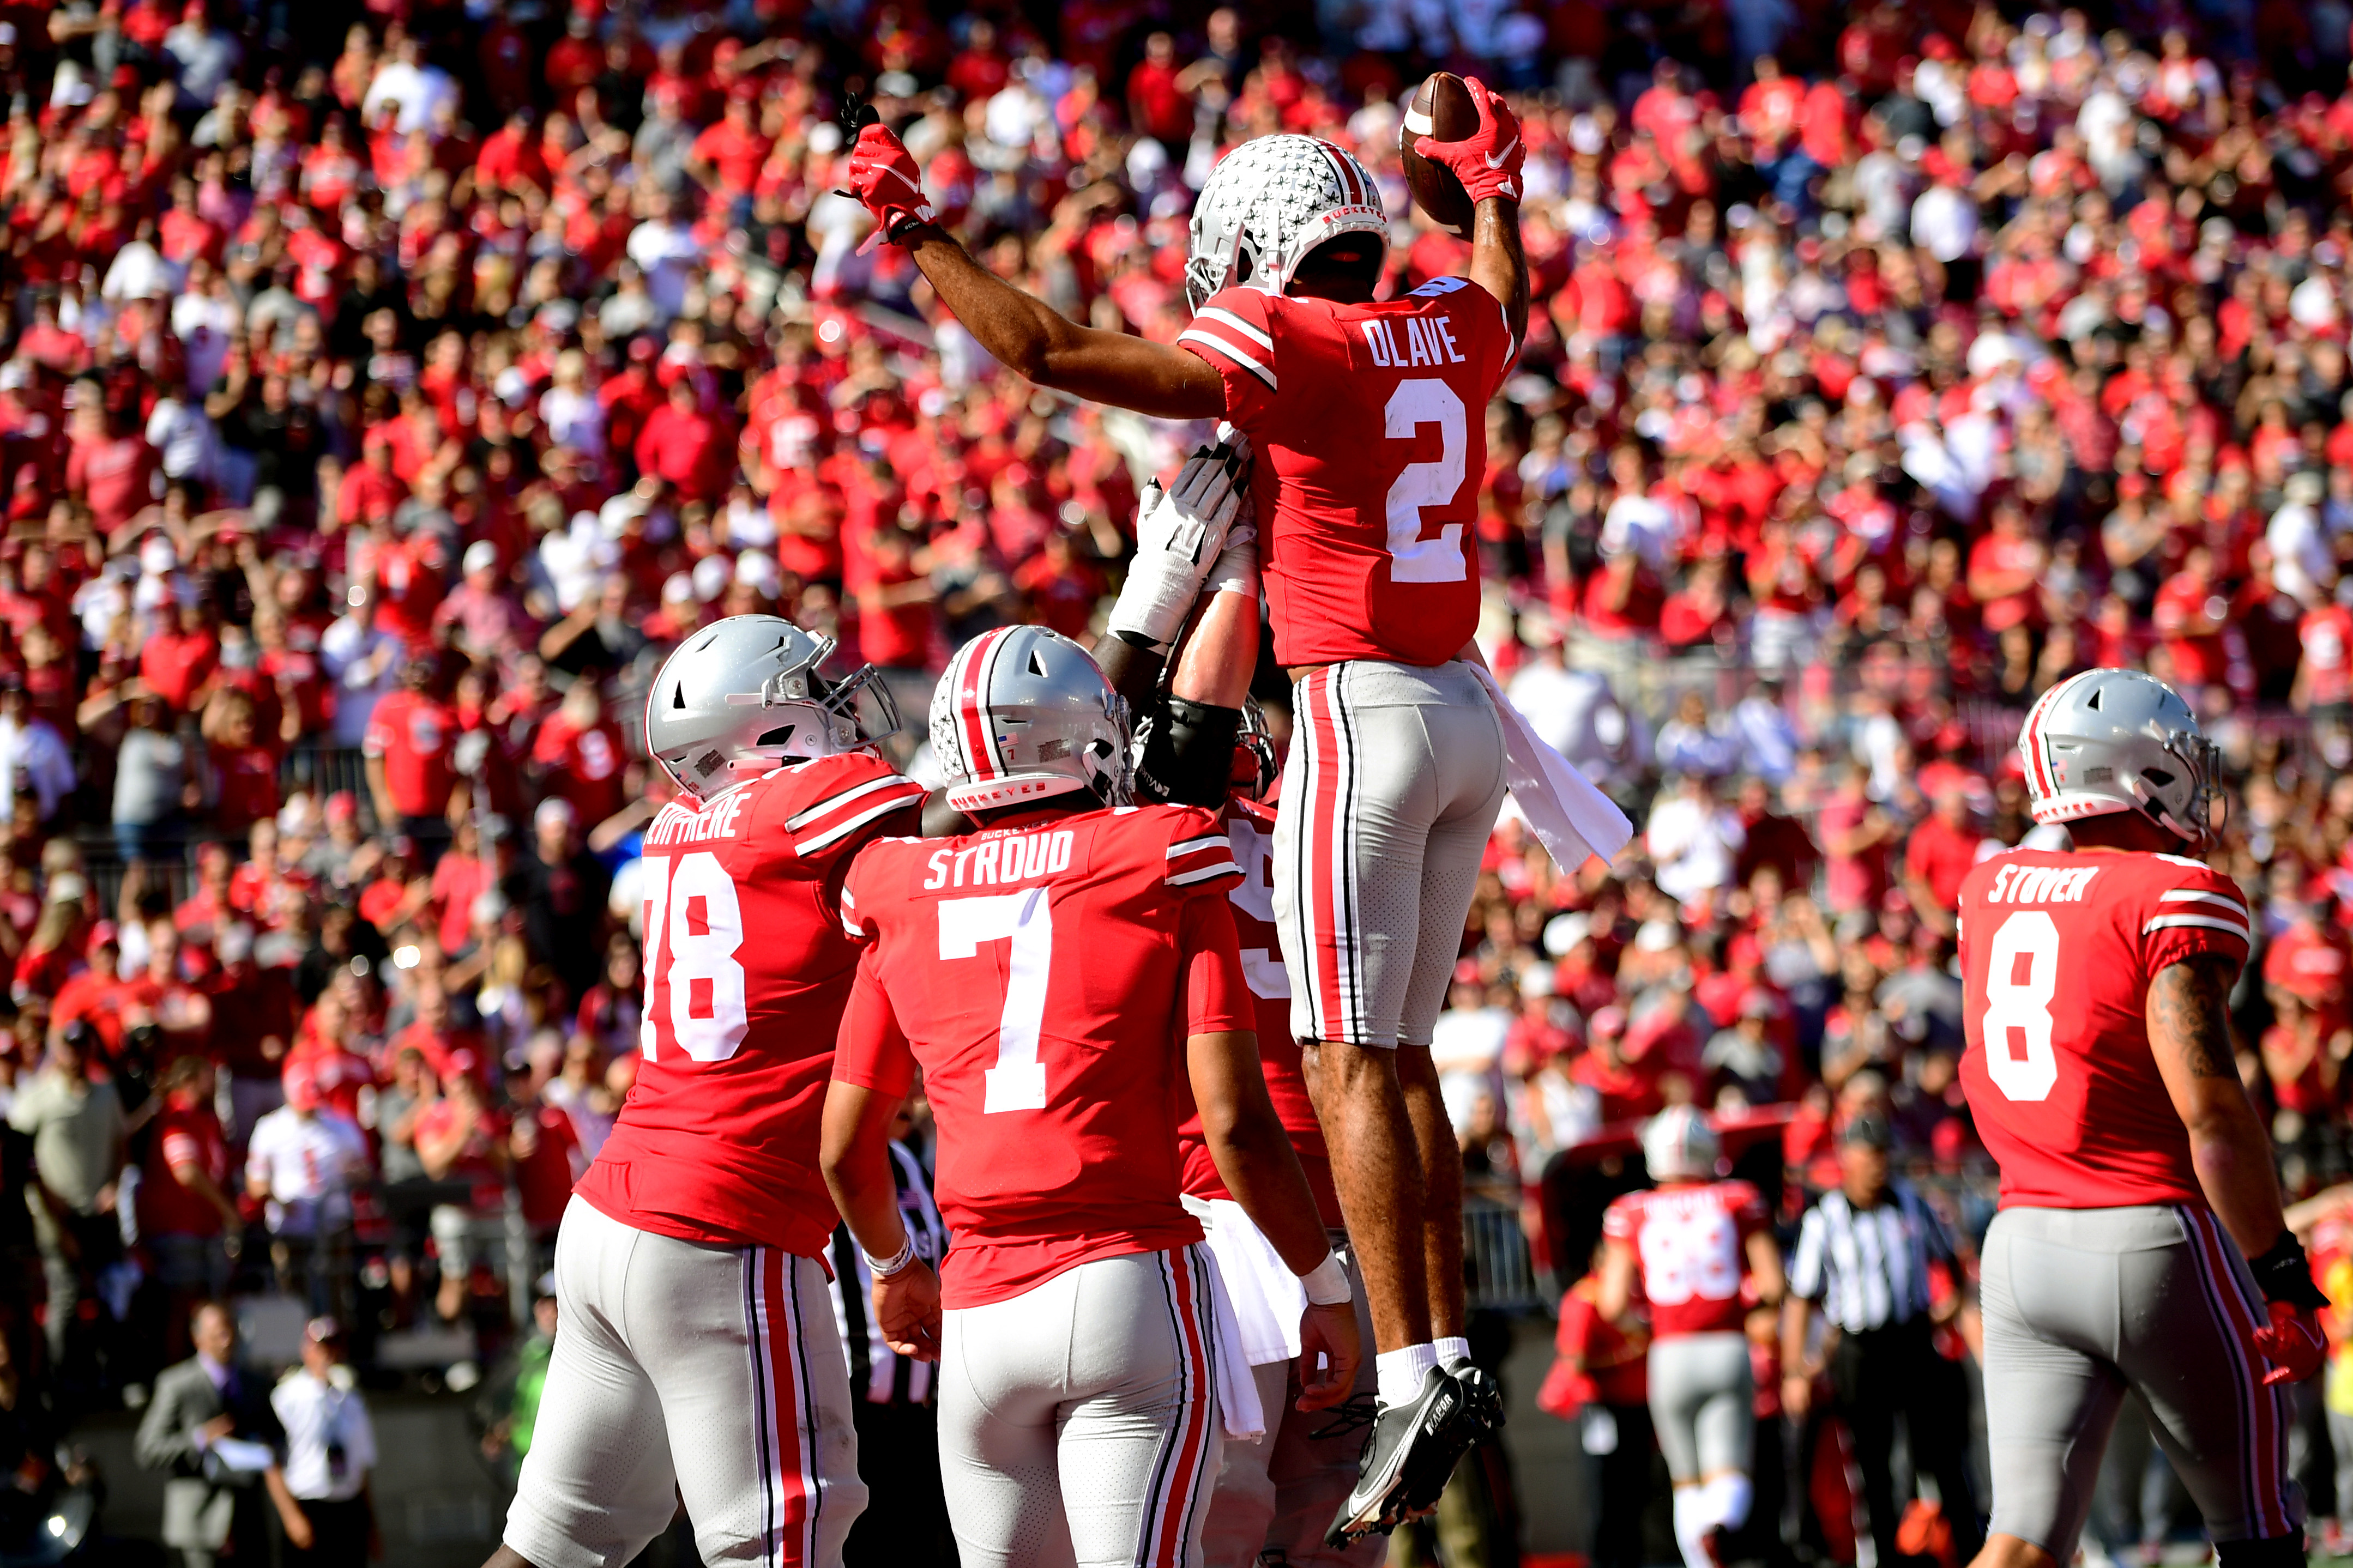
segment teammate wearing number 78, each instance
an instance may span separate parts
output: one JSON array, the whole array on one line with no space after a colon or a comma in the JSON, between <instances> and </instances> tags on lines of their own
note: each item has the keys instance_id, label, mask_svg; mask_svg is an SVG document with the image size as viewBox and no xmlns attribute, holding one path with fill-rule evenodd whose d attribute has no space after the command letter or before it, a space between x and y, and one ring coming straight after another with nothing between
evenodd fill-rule
<instances>
[{"instance_id":1,"label":"teammate wearing number 78","mask_svg":"<svg viewBox=\"0 0 2353 1568\"><path fill-rule=\"evenodd\" d=\"M2033 817L2071 830L2075 852L2012 851L1978 864L1963 881L1959 911L1967 1047L1960 1071L1978 1130L2000 1166L2000 1206L1985 1239L1980 1289L1993 1518L1977 1568L2051 1568L2073 1560L2112 1425L2127 1391L2140 1395L2157 1438L2202 1513L2221 1568L2299 1568L2305 1560L2302 1497L2286 1472L2286 1384L2316 1373L2327 1347L2314 1313L2325 1302L2283 1215L2267 1132L2242 1090L2229 1027L2226 997L2250 951L2250 910L2236 884L2189 855L2211 847L2217 826L2219 753L2181 697L2145 673L2100 668L2056 684L2031 710L2019 740Z\"/></svg>"},{"instance_id":2,"label":"teammate wearing number 78","mask_svg":"<svg viewBox=\"0 0 2353 1568\"><path fill-rule=\"evenodd\" d=\"M682 791L643 836L645 1011L638 1079L615 1128L574 1193L558 1237L554 1272L562 1321L532 1446L492 1568L600 1568L630 1561L668 1525L682 1498L702 1562L773 1568L839 1568L845 1534L863 1506L845 1352L833 1317L823 1262L835 1215L814 1157L835 1029L850 990L859 951L841 931L828 895L855 851L880 832L917 832L923 787L894 773L869 743L898 721L871 666L837 683L819 671L833 645L773 616L738 616L695 632L660 668L648 694L646 747ZM871 732L857 715L861 699L880 707Z\"/></svg>"},{"instance_id":3,"label":"teammate wearing number 78","mask_svg":"<svg viewBox=\"0 0 2353 1568\"><path fill-rule=\"evenodd\" d=\"M1475 213L1467 276L1434 278L1403 299L1377 301L1390 226L1376 181L1350 153L1311 136L1275 134L1243 142L1212 169L1191 216L1186 285L1194 317L1175 345L1077 325L982 267L934 222L912 155L884 125L860 127L848 179L889 240L904 246L945 307L997 359L1039 384L1154 416L1230 422L1254 452L1251 492L1277 658L1293 679L1296 729L1275 834L1276 907L1293 1013L1376 1331L1379 1411L1356 1490L1332 1524L1335 1543L1393 1523L1440 1487L1468 1443L1501 1420L1502 1403L1462 1339L1460 1160L1428 1055L1487 837L1506 788L1505 737L1472 642L1481 604L1472 532L1485 457L1484 416L1525 331L1529 279L1517 227L1523 143L1512 110L1473 79L1474 135L1416 147L1457 174ZM1167 648L1221 551L1219 540L1167 550L1142 538L1111 632L1154 650ZM1254 616L1231 645L1229 668L1245 686L1258 653ZM1239 711L1186 705L1178 723L1232 733Z\"/></svg>"}]
</instances>

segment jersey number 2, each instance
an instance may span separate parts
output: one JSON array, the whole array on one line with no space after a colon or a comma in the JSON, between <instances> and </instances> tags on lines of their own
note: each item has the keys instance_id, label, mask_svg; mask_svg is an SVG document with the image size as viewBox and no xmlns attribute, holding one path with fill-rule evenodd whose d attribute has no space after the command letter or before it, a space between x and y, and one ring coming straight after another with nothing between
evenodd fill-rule
<instances>
[{"instance_id":1,"label":"jersey number 2","mask_svg":"<svg viewBox=\"0 0 2353 1568\"><path fill-rule=\"evenodd\" d=\"M1441 379L1420 377L1400 381L1385 407L1387 437L1411 441L1424 424L1439 426L1442 449L1438 460L1406 465L1388 491L1386 510L1393 583L1447 583L1465 580L1468 568L1461 542L1462 523L1444 523L1437 539L1422 539L1422 508L1450 504L1461 490L1466 474L1467 416L1461 398Z\"/></svg>"},{"instance_id":2,"label":"jersey number 2","mask_svg":"<svg viewBox=\"0 0 2353 1568\"><path fill-rule=\"evenodd\" d=\"M643 861L646 1005L640 1029L641 1050L648 1060L659 1060L658 1047L681 1048L690 1059L703 1062L725 1061L738 1050L748 1026L745 972L735 956L744 938L743 919L735 885L714 854L695 851L678 858L647 856ZM668 1007L656 1006L658 979L668 985Z\"/></svg>"},{"instance_id":3,"label":"jersey number 2","mask_svg":"<svg viewBox=\"0 0 2353 1568\"><path fill-rule=\"evenodd\" d=\"M2059 973L2059 933L2050 913L2037 909L2010 912L1994 932L1986 979L1986 1007L1982 1020L1986 1070L1994 1084L2013 1102L2033 1102L2046 1100L2058 1077L2051 1008Z\"/></svg>"},{"instance_id":4,"label":"jersey number 2","mask_svg":"<svg viewBox=\"0 0 2353 1568\"><path fill-rule=\"evenodd\" d=\"M944 900L939 902L939 955L942 960L972 959L986 942L1010 941L1010 950L999 1026L997 1065L985 1071L984 1113L1045 1109L1048 1098L1046 1077L1039 1048L1052 952L1052 921L1047 889L1039 888L1011 894Z\"/></svg>"}]
</instances>

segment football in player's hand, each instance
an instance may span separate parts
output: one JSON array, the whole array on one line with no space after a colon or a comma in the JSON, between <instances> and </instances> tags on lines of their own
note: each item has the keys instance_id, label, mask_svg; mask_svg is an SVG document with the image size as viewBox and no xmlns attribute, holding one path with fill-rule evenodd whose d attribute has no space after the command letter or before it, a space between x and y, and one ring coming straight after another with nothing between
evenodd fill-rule
<instances>
[{"instance_id":1,"label":"football in player's hand","mask_svg":"<svg viewBox=\"0 0 2353 1568\"><path fill-rule=\"evenodd\" d=\"M1479 129L1478 111L1461 77L1441 70L1428 77L1407 102L1399 128L1400 160L1415 203L1438 226L1460 237L1470 232L1474 207L1459 177L1451 170L1416 153L1415 142L1424 136L1445 142L1472 137Z\"/></svg>"}]
</instances>

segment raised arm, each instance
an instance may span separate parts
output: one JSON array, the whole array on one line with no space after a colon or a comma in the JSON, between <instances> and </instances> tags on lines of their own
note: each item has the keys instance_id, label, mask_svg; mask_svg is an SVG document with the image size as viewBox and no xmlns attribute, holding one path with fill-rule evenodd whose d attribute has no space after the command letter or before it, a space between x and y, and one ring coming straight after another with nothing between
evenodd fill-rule
<instances>
[{"instance_id":1,"label":"raised arm","mask_svg":"<svg viewBox=\"0 0 2353 1568\"><path fill-rule=\"evenodd\" d=\"M944 304L994 357L1034 383L1092 401L1166 418L1215 418L1225 413L1225 393L1219 373L1191 353L1134 335L1082 326L987 269L937 224L923 223L904 231L902 243Z\"/></svg>"},{"instance_id":2,"label":"raised arm","mask_svg":"<svg viewBox=\"0 0 2353 1568\"><path fill-rule=\"evenodd\" d=\"M1427 135L1417 139L1414 151L1452 171L1474 203L1472 257L1468 277L1500 302L1515 349L1525 339L1528 313L1529 275L1519 233L1520 176L1526 150L1513 110L1474 77L1464 81L1480 117L1473 134L1457 142L1440 142Z\"/></svg>"},{"instance_id":3,"label":"raised arm","mask_svg":"<svg viewBox=\"0 0 2353 1568\"><path fill-rule=\"evenodd\" d=\"M920 171L900 138L877 121L860 127L847 174L852 192L877 219L883 238L904 247L944 304L995 358L1033 382L1097 402L1169 418L1212 418L1225 412L1224 390L1218 373L1190 353L1135 336L1082 326L987 269L942 227L921 188Z\"/></svg>"}]
</instances>

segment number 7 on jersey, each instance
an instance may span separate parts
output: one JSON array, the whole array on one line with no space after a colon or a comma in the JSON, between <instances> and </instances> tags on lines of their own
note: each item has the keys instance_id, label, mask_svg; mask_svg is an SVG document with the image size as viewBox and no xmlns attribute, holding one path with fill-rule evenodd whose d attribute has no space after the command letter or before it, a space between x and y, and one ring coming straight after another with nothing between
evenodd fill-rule
<instances>
[{"instance_id":1,"label":"number 7 on jersey","mask_svg":"<svg viewBox=\"0 0 2353 1568\"><path fill-rule=\"evenodd\" d=\"M939 902L939 956L943 961L974 958L983 943L1009 940L1010 949L999 1027L997 1066L986 1070L984 1113L1043 1110L1048 1100L1046 1072L1038 1054L1053 947L1051 911L1046 888L1037 888L1016 893L944 900Z\"/></svg>"}]
</instances>

